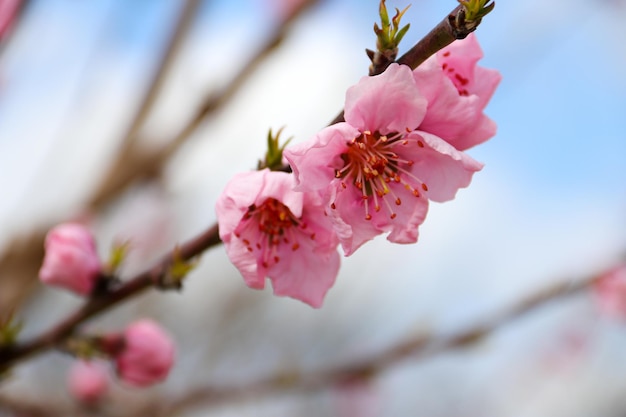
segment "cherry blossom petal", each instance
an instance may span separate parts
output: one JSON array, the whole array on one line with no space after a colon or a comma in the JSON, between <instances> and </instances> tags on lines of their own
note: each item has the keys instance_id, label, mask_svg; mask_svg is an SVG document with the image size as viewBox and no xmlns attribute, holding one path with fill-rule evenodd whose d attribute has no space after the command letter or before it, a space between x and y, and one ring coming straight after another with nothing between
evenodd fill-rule
<instances>
[{"instance_id":1,"label":"cherry blossom petal","mask_svg":"<svg viewBox=\"0 0 626 417\"><path fill-rule=\"evenodd\" d=\"M219 219L219 226L220 238L225 242L230 239L233 232L240 222L243 215L251 205L262 203L263 198L274 198L284 203L296 216L302 212L302 195L292 192L293 182L287 181L276 181L268 180L269 171L268 169L261 171L244 172L236 174L226 187L223 193L224 198L219 199L216 204L216 211Z\"/></svg>"},{"instance_id":2,"label":"cherry blossom petal","mask_svg":"<svg viewBox=\"0 0 626 417\"><path fill-rule=\"evenodd\" d=\"M310 191L324 189L335 178L335 167L342 165L340 154L344 152L349 141L360 135L359 131L347 123L337 123L322 130L310 140L286 148L283 154L291 166L296 180L296 191Z\"/></svg>"},{"instance_id":3,"label":"cherry blossom petal","mask_svg":"<svg viewBox=\"0 0 626 417\"><path fill-rule=\"evenodd\" d=\"M302 301L316 308L321 307L325 296L334 283L340 267L340 257L336 249L336 242L332 251L320 249L313 240L302 240L298 253L286 254L290 249L284 246L279 253L284 262L277 263L272 269L272 284L275 295L288 296Z\"/></svg>"},{"instance_id":4,"label":"cherry blossom petal","mask_svg":"<svg viewBox=\"0 0 626 417\"><path fill-rule=\"evenodd\" d=\"M336 209L329 210L329 216L334 225L345 255L348 256L352 254L365 243L382 233L391 232L387 238L391 242L404 244L417 242L418 236L418 227L424 222L428 209L428 200L423 197L416 197L399 184L391 184L393 191L404 202L399 205L390 202L390 208L381 203L381 210L376 212L372 199L364 200L353 188L341 189L334 198ZM373 218L366 220L364 207L367 203L369 212ZM391 218L390 210L393 210L394 218Z\"/></svg>"},{"instance_id":5,"label":"cherry blossom petal","mask_svg":"<svg viewBox=\"0 0 626 417\"><path fill-rule=\"evenodd\" d=\"M349 88L346 95L345 112L345 121L362 132L368 130L373 132L378 131L383 134L391 132L402 132L408 129L413 130L419 126L423 119L426 112L427 101L422 95L412 80L413 76L409 67L402 65L392 64L380 75L362 78L356 85Z\"/></svg>"},{"instance_id":6,"label":"cherry blossom petal","mask_svg":"<svg viewBox=\"0 0 626 417\"><path fill-rule=\"evenodd\" d=\"M470 184L473 174L482 169L483 165L466 154L457 150L445 141L434 135L419 131L408 135L421 139L425 146L421 148L417 147L407 147L411 150L407 154L414 162L411 168L411 173L421 180L427 187L426 195L433 201L442 202L450 200L454 198L458 189L466 187Z\"/></svg>"},{"instance_id":7,"label":"cherry blossom petal","mask_svg":"<svg viewBox=\"0 0 626 417\"><path fill-rule=\"evenodd\" d=\"M266 277L271 280L275 294L296 298L315 307L321 306L325 294L333 284L339 269L338 240L322 205L322 198L318 192L300 192L292 190L295 183L294 174L265 170L236 175L225 188L216 205L220 233L230 260L239 270L248 286L257 289L264 289ZM246 194L243 205L238 199L243 197L239 187L252 193L252 198ZM239 218L233 228L235 215L225 211L234 207Z\"/></svg>"},{"instance_id":8,"label":"cherry blossom petal","mask_svg":"<svg viewBox=\"0 0 626 417\"><path fill-rule=\"evenodd\" d=\"M457 41L430 58L412 72L420 92L428 99L428 109L419 129L435 134L450 143L459 150L464 150L483 142L493 136L496 131L496 124L483 113L483 111L494 92L501 79L500 72L476 66L477 61L482 57L482 51L473 33L464 40Z\"/></svg>"}]
</instances>

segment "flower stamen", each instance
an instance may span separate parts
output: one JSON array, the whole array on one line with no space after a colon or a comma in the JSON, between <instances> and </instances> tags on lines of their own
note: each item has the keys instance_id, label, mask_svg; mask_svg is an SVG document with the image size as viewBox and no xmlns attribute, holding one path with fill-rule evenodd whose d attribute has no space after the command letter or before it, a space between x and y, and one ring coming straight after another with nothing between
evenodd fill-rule
<instances>
[{"instance_id":1,"label":"flower stamen","mask_svg":"<svg viewBox=\"0 0 626 417\"><path fill-rule=\"evenodd\" d=\"M286 205L273 198L267 198L262 204L249 206L242 219L242 229L234 234L240 238L247 251L252 252L256 249L259 253L259 262L265 269L280 262L279 249L283 243L293 251L300 249L299 236L304 235L314 239L316 234L307 232L307 225L294 215ZM242 237L245 232L246 237ZM252 233L255 228L256 232Z\"/></svg>"},{"instance_id":2,"label":"flower stamen","mask_svg":"<svg viewBox=\"0 0 626 417\"><path fill-rule=\"evenodd\" d=\"M364 131L361 135L349 141L346 152L341 155L345 166L335 170L335 177L342 179L341 186L344 190L351 185L360 191L366 221L372 219L372 212L379 212L381 208L381 199L392 220L397 216L392 205L401 205L402 201L391 188L391 184L399 184L417 198L421 196L418 187L427 192L427 186L409 171L410 167L414 166L414 161L402 157L395 151L394 146L405 146L411 143L416 143L418 147L423 148L424 144L421 139L411 135L412 131L408 128L405 132L394 132L383 136L378 132ZM330 207L335 208L334 201Z\"/></svg>"}]
</instances>

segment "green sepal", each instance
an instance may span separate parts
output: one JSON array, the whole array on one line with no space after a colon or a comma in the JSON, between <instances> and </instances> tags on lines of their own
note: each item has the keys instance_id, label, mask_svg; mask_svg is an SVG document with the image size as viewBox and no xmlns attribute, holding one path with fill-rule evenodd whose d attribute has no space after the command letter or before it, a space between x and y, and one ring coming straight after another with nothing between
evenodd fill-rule
<instances>
[{"instance_id":1,"label":"green sepal","mask_svg":"<svg viewBox=\"0 0 626 417\"><path fill-rule=\"evenodd\" d=\"M182 283L186 277L192 270L196 268L199 262L199 258L192 261L184 259L181 254L180 250L177 246L173 251L172 261L160 282L157 284L164 289L178 289L182 288Z\"/></svg>"},{"instance_id":2,"label":"green sepal","mask_svg":"<svg viewBox=\"0 0 626 417\"><path fill-rule=\"evenodd\" d=\"M23 327L23 322L15 319L13 311L7 316L7 318L0 320L0 347L13 345L17 340L17 338Z\"/></svg>"},{"instance_id":3,"label":"green sepal","mask_svg":"<svg viewBox=\"0 0 626 417\"><path fill-rule=\"evenodd\" d=\"M77 335L66 340L62 345L62 349L77 358L88 360L98 357L102 357L105 356L100 347L100 341L98 337L92 336Z\"/></svg>"},{"instance_id":4,"label":"green sepal","mask_svg":"<svg viewBox=\"0 0 626 417\"><path fill-rule=\"evenodd\" d=\"M400 22L403 15L408 10L409 6L402 10L396 9L396 13L390 21L386 5L385 0L381 0L379 7L379 14L381 19L380 26L376 22L374 25L374 31L377 37L376 45L378 52L387 56L389 51L393 51L397 49L400 42L410 27L408 24L401 28L400 27Z\"/></svg>"},{"instance_id":5,"label":"green sepal","mask_svg":"<svg viewBox=\"0 0 626 417\"><path fill-rule=\"evenodd\" d=\"M477 21L481 19L488 14L493 10L495 6L495 2L492 2L492 0L456 0L464 7L465 13L465 20L470 22Z\"/></svg>"},{"instance_id":6,"label":"green sepal","mask_svg":"<svg viewBox=\"0 0 626 417\"><path fill-rule=\"evenodd\" d=\"M379 7L379 14L381 18L381 21L383 28L388 28L390 25L389 17L385 3L386 0L381 0Z\"/></svg>"},{"instance_id":7,"label":"green sepal","mask_svg":"<svg viewBox=\"0 0 626 417\"><path fill-rule=\"evenodd\" d=\"M273 171L284 171L285 167L283 164L283 152L285 148L293 138L293 137L288 138L281 146L280 141L280 137L285 127L281 127L274 135L271 129L268 131L267 140L267 149L264 160L258 162L258 170L267 168Z\"/></svg>"},{"instance_id":8,"label":"green sepal","mask_svg":"<svg viewBox=\"0 0 626 417\"><path fill-rule=\"evenodd\" d=\"M395 37L395 41L398 45L404 36L408 31L410 27L410 24L408 24L401 28Z\"/></svg>"},{"instance_id":9,"label":"green sepal","mask_svg":"<svg viewBox=\"0 0 626 417\"><path fill-rule=\"evenodd\" d=\"M122 242L117 242L113 244L106 266L106 273L110 276L114 276L127 257L130 246L130 241L126 241Z\"/></svg>"}]
</instances>

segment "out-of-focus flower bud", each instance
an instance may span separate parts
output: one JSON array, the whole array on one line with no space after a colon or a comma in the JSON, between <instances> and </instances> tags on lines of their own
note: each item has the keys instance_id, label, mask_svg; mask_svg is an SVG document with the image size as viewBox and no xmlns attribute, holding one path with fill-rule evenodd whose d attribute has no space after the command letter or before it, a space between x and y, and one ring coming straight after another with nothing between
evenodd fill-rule
<instances>
[{"instance_id":1,"label":"out-of-focus flower bud","mask_svg":"<svg viewBox=\"0 0 626 417\"><path fill-rule=\"evenodd\" d=\"M45 242L45 255L42 267L39 272L39 278L44 284L62 287L81 295L87 295L91 293L99 277L101 269L101 264L97 254L94 239L89 230L80 224L72 223L65 223L57 226L48 232Z\"/></svg>"},{"instance_id":2,"label":"out-of-focus flower bud","mask_svg":"<svg viewBox=\"0 0 626 417\"><path fill-rule=\"evenodd\" d=\"M68 386L72 396L83 403L92 404L101 399L108 389L110 380L106 364L100 361L92 361L80 360L73 365L68 375Z\"/></svg>"},{"instance_id":3,"label":"out-of-focus flower bud","mask_svg":"<svg viewBox=\"0 0 626 417\"><path fill-rule=\"evenodd\" d=\"M156 323L147 319L143 319L129 325L124 332L124 348L116 355L115 360L119 377L128 384L140 387L148 386L164 380L167 376L173 364L175 351L174 344L170 336Z\"/></svg>"}]
</instances>

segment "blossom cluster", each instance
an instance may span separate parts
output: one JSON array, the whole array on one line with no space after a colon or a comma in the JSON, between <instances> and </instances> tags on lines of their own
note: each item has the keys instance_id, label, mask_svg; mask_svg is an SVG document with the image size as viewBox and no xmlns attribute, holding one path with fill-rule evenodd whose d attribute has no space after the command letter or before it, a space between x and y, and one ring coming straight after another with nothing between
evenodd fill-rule
<instances>
[{"instance_id":1,"label":"blossom cluster","mask_svg":"<svg viewBox=\"0 0 626 417\"><path fill-rule=\"evenodd\" d=\"M131 386L140 387L147 387L164 380L168 375L174 360L175 349L171 337L154 321L147 319L142 319L128 325L123 332L108 334L96 339L100 353L110 356L116 373L120 380ZM111 383L107 362L101 359L90 358L78 360L70 370L68 377L68 386L73 396L82 402L91 403L98 401L106 394Z\"/></svg>"},{"instance_id":2,"label":"blossom cluster","mask_svg":"<svg viewBox=\"0 0 626 417\"><path fill-rule=\"evenodd\" d=\"M226 186L216 205L220 234L230 259L239 270L250 288L263 288L267 277L271 280L275 294L296 298L315 307L321 306L326 293L333 284L339 269L338 245L347 257L375 237L386 232L388 241L405 244L417 242L419 226L424 222L430 201L443 202L453 199L458 189L469 186L472 176L483 167L463 151L491 138L496 132L496 124L483 113L501 78L499 72L477 66L483 52L473 34L439 51L415 70L393 63L381 75L365 77L347 91L344 112L345 121L326 127L309 140L286 148L283 154L293 173L264 170L236 175Z\"/></svg>"},{"instance_id":3,"label":"blossom cluster","mask_svg":"<svg viewBox=\"0 0 626 417\"><path fill-rule=\"evenodd\" d=\"M114 365L115 372L121 381L133 386L144 387L160 382L167 377L174 361L174 344L170 336L156 323L146 318L129 324L123 332L94 337L82 338L89 360L78 360L69 373L68 383L70 391L77 399L88 403L98 401L106 392L110 382L109 373L105 361L91 358L94 356L108 357ZM90 231L83 225L76 223L63 223L50 230L45 239L45 255L39 274L40 280L45 284L62 288L81 296L93 295L100 282L108 279L103 272L103 266L97 254L95 241Z\"/></svg>"}]
</instances>

